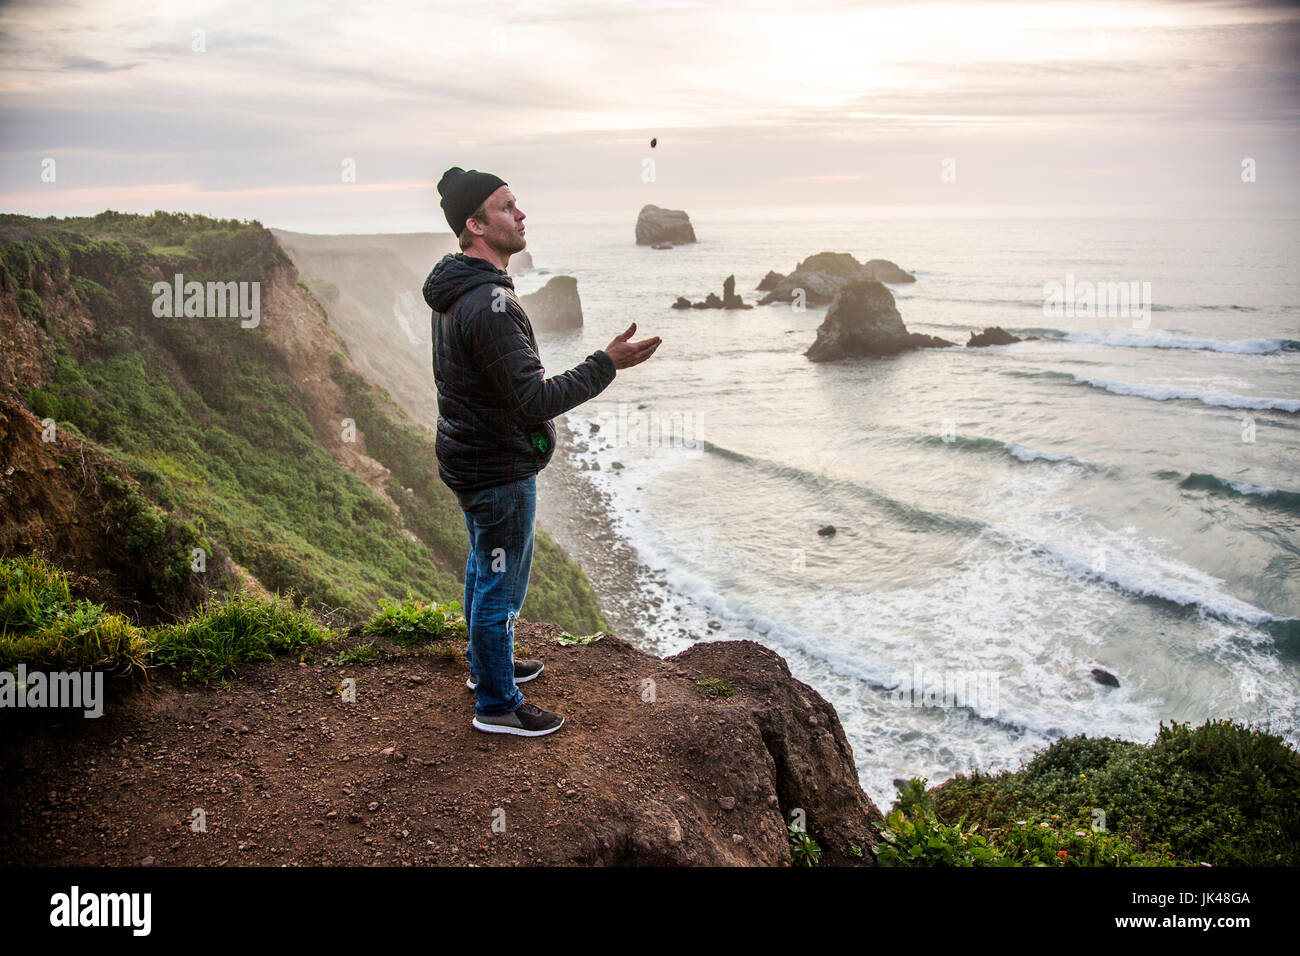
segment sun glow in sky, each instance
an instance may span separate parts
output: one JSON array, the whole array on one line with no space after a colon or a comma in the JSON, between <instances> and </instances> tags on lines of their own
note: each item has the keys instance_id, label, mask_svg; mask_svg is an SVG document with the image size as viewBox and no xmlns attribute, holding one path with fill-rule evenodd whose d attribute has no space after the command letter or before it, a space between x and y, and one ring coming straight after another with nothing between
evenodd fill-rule
<instances>
[{"instance_id":1,"label":"sun glow in sky","mask_svg":"<svg viewBox=\"0 0 1300 956\"><path fill-rule=\"evenodd\" d=\"M308 229L443 229L432 184L450 164L496 171L534 211L634 210L647 201L669 206L1136 202L1143 201L1300 202L1300 10L1282 3L1200 2L677 2L227 2L157 3L105 0L86 4L19 2L0 5L0 109L3 113L2 209L41 215L162 208L259 218L269 224ZM1255 160L1257 182L1241 182L1246 158ZM643 179L644 160L655 160L653 183ZM51 158L56 181L41 178ZM956 181L940 176L947 159ZM342 178L351 160L356 182Z\"/></svg>"}]
</instances>

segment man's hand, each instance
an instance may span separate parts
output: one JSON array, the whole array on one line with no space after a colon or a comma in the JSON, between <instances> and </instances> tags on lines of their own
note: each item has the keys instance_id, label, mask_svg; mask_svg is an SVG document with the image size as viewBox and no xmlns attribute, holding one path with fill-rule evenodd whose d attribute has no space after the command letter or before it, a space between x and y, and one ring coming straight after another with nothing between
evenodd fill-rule
<instances>
[{"instance_id":1,"label":"man's hand","mask_svg":"<svg viewBox=\"0 0 1300 956\"><path fill-rule=\"evenodd\" d=\"M658 337L644 339L638 342L628 341L637 328L634 321L625 332L615 337L604 350L611 359L617 369L627 368L645 362L655 351L662 340Z\"/></svg>"}]
</instances>

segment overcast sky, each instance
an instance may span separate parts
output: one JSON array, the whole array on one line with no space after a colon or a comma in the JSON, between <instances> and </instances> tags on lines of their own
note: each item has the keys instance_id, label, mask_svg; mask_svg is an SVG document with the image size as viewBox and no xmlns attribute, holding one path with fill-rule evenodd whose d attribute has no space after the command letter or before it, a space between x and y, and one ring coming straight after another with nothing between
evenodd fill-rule
<instances>
[{"instance_id":1,"label":"overcast sky","mask_svg":"<svg viewBox=\"0 0 1300 956\"><path fill-rule=\"evenodd\" d=\"M1294 4L1246 2L692 2L545 0L534 2L166 2L102 0L84 3L14 2L0 5L0 110L4 129L0 210L42 215L167 209L260 219L269 225L320 231L445 229L433 185L448 165L489 170L505 178L529 215L634 214L646 201L684 209L777 204L834 207L872 204L1111 203L1141 200L1300 203L1300 12ZM1257 182L1242 183L1242 161L1254 159ZM345 162L355 163L355 182L344 182ZM51 158L56 181L41 180Z\"/></svg>"}]
</instances>

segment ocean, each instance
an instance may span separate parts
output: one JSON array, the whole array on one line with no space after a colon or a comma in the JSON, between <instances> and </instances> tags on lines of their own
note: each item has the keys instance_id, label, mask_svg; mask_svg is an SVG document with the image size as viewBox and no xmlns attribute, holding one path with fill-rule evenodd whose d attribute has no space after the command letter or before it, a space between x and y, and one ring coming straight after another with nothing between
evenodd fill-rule
<instances>
[{"instance_id":1,"label":"ocean","mask_svg":"<svg viewBox=\"0 0 1300 956\"><path fill-rule=\"evenodd\" d=\"M582 329L537 336L547 375L560 374L636 321L636 339L658 334L664 342L648 363L622 371L603 395L569 413L559 448L609 502L616 531L635 550L658 604L647 606L640 643L657 654L672 654L700 639L753 639L785 656L793 673L835 704L852 747L865 790L882 807L893 801L895 779L1014 768L1057 737L1082 733L1149 742L1162 722L1236 717L1300 743L1300 245L1300 215L1294 209L1254 215L1189 206L1037 209L845 208L829 216L779 208L689 210L699 242L665 251L634 245L634 218L529 216L529 249L538 270L515 279L522 294L560 273L576 276L586 322ZM698 302L734 273L737 292L754 304L759 280L823 250L891 260L917 276L916 284L890 286L907 328L964 344L969 331L995 326L1039 340L983 349L924 350L890 358L814 364L803 356L827 310L776 304L740 311L671 309L679 294ZM1085 289L1087 283L1122 283L1135 293L1126 311L1109 300L1046 312L1046 289ZM1093 669L1114 676L1119 686L1100 684Z\"/></svg>"}]
</instances>

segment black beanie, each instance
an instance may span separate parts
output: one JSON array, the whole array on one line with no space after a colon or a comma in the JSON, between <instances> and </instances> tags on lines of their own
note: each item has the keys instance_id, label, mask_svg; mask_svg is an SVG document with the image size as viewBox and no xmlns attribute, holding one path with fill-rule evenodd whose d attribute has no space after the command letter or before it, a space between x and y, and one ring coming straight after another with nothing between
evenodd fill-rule
<instances>
[{"instance_id":1,"label":"black beanie","mask_svg":"<svg viewBox=\"0 0 1300 956\"><path fill-rule=\"evenodd\" d=\"M466 221L485 199L506 183L498 177L490 173L473 170L466 171L459 167L453 166L444 173L437 187L442 197L441 203L447 222L455 235L459 236L465 227Z\"/></svg>"}]
</instances>

